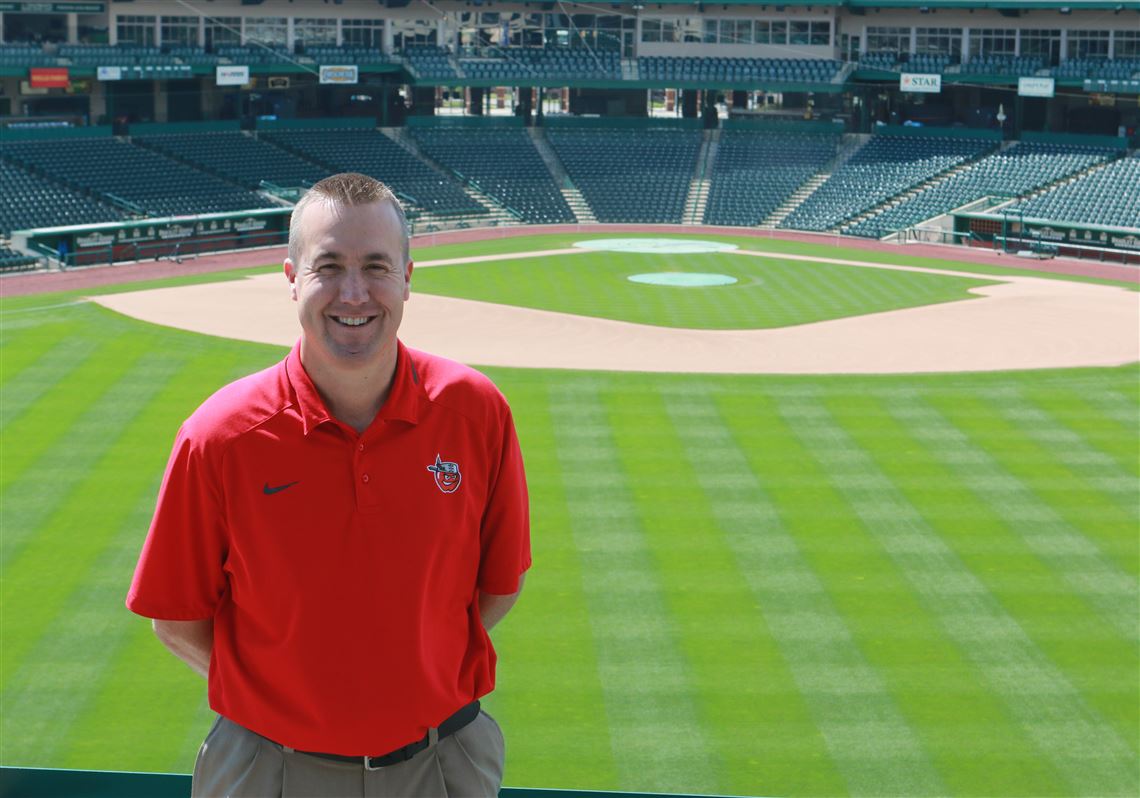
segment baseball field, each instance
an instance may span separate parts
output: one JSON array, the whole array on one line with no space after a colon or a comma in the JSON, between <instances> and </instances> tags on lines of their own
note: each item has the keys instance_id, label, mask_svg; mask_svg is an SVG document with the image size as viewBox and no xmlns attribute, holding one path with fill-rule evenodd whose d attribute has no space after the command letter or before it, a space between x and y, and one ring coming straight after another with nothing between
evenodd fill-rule
<instances>
[{"instance_id":1,"label":"baseball field","mask_svg":"<svg viewBox=\"0 0 1140 798\"><path fill-rule=\"evenodd\" d=\"M753 796L1136 796L1140 790L1140 360L1126 324L1140 322L1137 283L1077 278L840 247L703 236L738 250L682 251L576 247L591 236L531 237L417 248L407 341L479 365L504 390L514 410L531 484L534 566L517 609L493 633L500 656L498 689L485 703L508 735L507 785ZM0 299L0 764L187 773L211 718L202 681L165 651L123 601L175 431L185 415L223 383L277 361L297 330L278 264L246 270ZM718 275L733 282L688 286L677 274ZM817 355L823 345L842 355L835 363ZM648 274L675 276L648 283L628 279Z\"/></svg>"}]
</instances>

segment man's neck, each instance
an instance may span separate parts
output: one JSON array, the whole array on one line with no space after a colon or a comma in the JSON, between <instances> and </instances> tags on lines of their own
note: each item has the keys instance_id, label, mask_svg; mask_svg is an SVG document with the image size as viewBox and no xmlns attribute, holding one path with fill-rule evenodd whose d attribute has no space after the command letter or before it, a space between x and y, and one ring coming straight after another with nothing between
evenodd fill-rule
<instances>
[{"instance_id":1,"label":"man's neck","mask_svg":"<svg viewBox=\"0 0 1140 798\"><path fill-rule=\"evenodd\" d=\"M319 365L311 367L305 363L302 350L302 362L310 379L333 417L362 434L368 428L388 397L394 378L396 363L396 351L394 347L391 355L379 368L342 370Z\"/></svg>"}]
</instances>

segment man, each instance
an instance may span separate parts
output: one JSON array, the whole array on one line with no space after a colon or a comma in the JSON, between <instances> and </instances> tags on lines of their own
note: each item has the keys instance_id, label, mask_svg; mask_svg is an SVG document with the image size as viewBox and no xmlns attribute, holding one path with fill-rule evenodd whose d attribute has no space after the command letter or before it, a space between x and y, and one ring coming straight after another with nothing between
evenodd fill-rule
<instances>
[{"instance_id":1,"label":"man","mask_svg":"<svg viewBox=\"0 0 1140 798\"><path fill-rule=\"evenodd\" d=\"M208 679L209 704L220 716L198 753L192 793L197 796L496 795L502 779L503 735L476 700L494 689L495 653L487 633L513 606L530 562L527 498L521 457L507 402L485 377L456 363L405 348L396 338L413 271L404 212L388 188L363 174L340 174L318 182L298 203L291 218L289 256L284 265L303 333L283 363L224 387L197 409L179 430L127 603L132 611L153 619L155 632L168 649Z\"/></svg>"}]
</instances>

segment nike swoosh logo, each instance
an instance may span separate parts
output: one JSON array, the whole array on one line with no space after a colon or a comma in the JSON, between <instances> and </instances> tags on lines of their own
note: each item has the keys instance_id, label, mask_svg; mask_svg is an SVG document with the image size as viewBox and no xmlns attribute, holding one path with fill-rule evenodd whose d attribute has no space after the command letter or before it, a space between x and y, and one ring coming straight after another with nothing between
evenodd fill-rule
<instances>
[{"instance_id":1,"label":"nike swoosh logo","mask_svg":"<svg viewBox=\"0 0 1140 798\"><path fill-rule=\"evenodd\" d=\"M280 486L272 487L266 482L263 487L263 493L266 495L271 495L285 490L299 483L299 479L298 481L291 482Z\"/></svg>"}]
</instances>

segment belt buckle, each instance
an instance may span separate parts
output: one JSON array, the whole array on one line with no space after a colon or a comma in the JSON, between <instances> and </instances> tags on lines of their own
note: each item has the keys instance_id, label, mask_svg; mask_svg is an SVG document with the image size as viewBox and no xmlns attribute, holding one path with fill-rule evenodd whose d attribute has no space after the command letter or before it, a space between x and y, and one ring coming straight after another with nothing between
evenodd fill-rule
<instances>
[{"instance_id":1,"label":"belt buckle","mask_svg":"<svg viewBox=\"0 0 1140 798\"><path fill-rule=\"evenodd\" d=\"M373 766L369 763L374 759L379 759L382 757L363 756L363 765L365 770L374 772L383 769L384 765L379 765Z\"/></svg>"}]
</instances>

